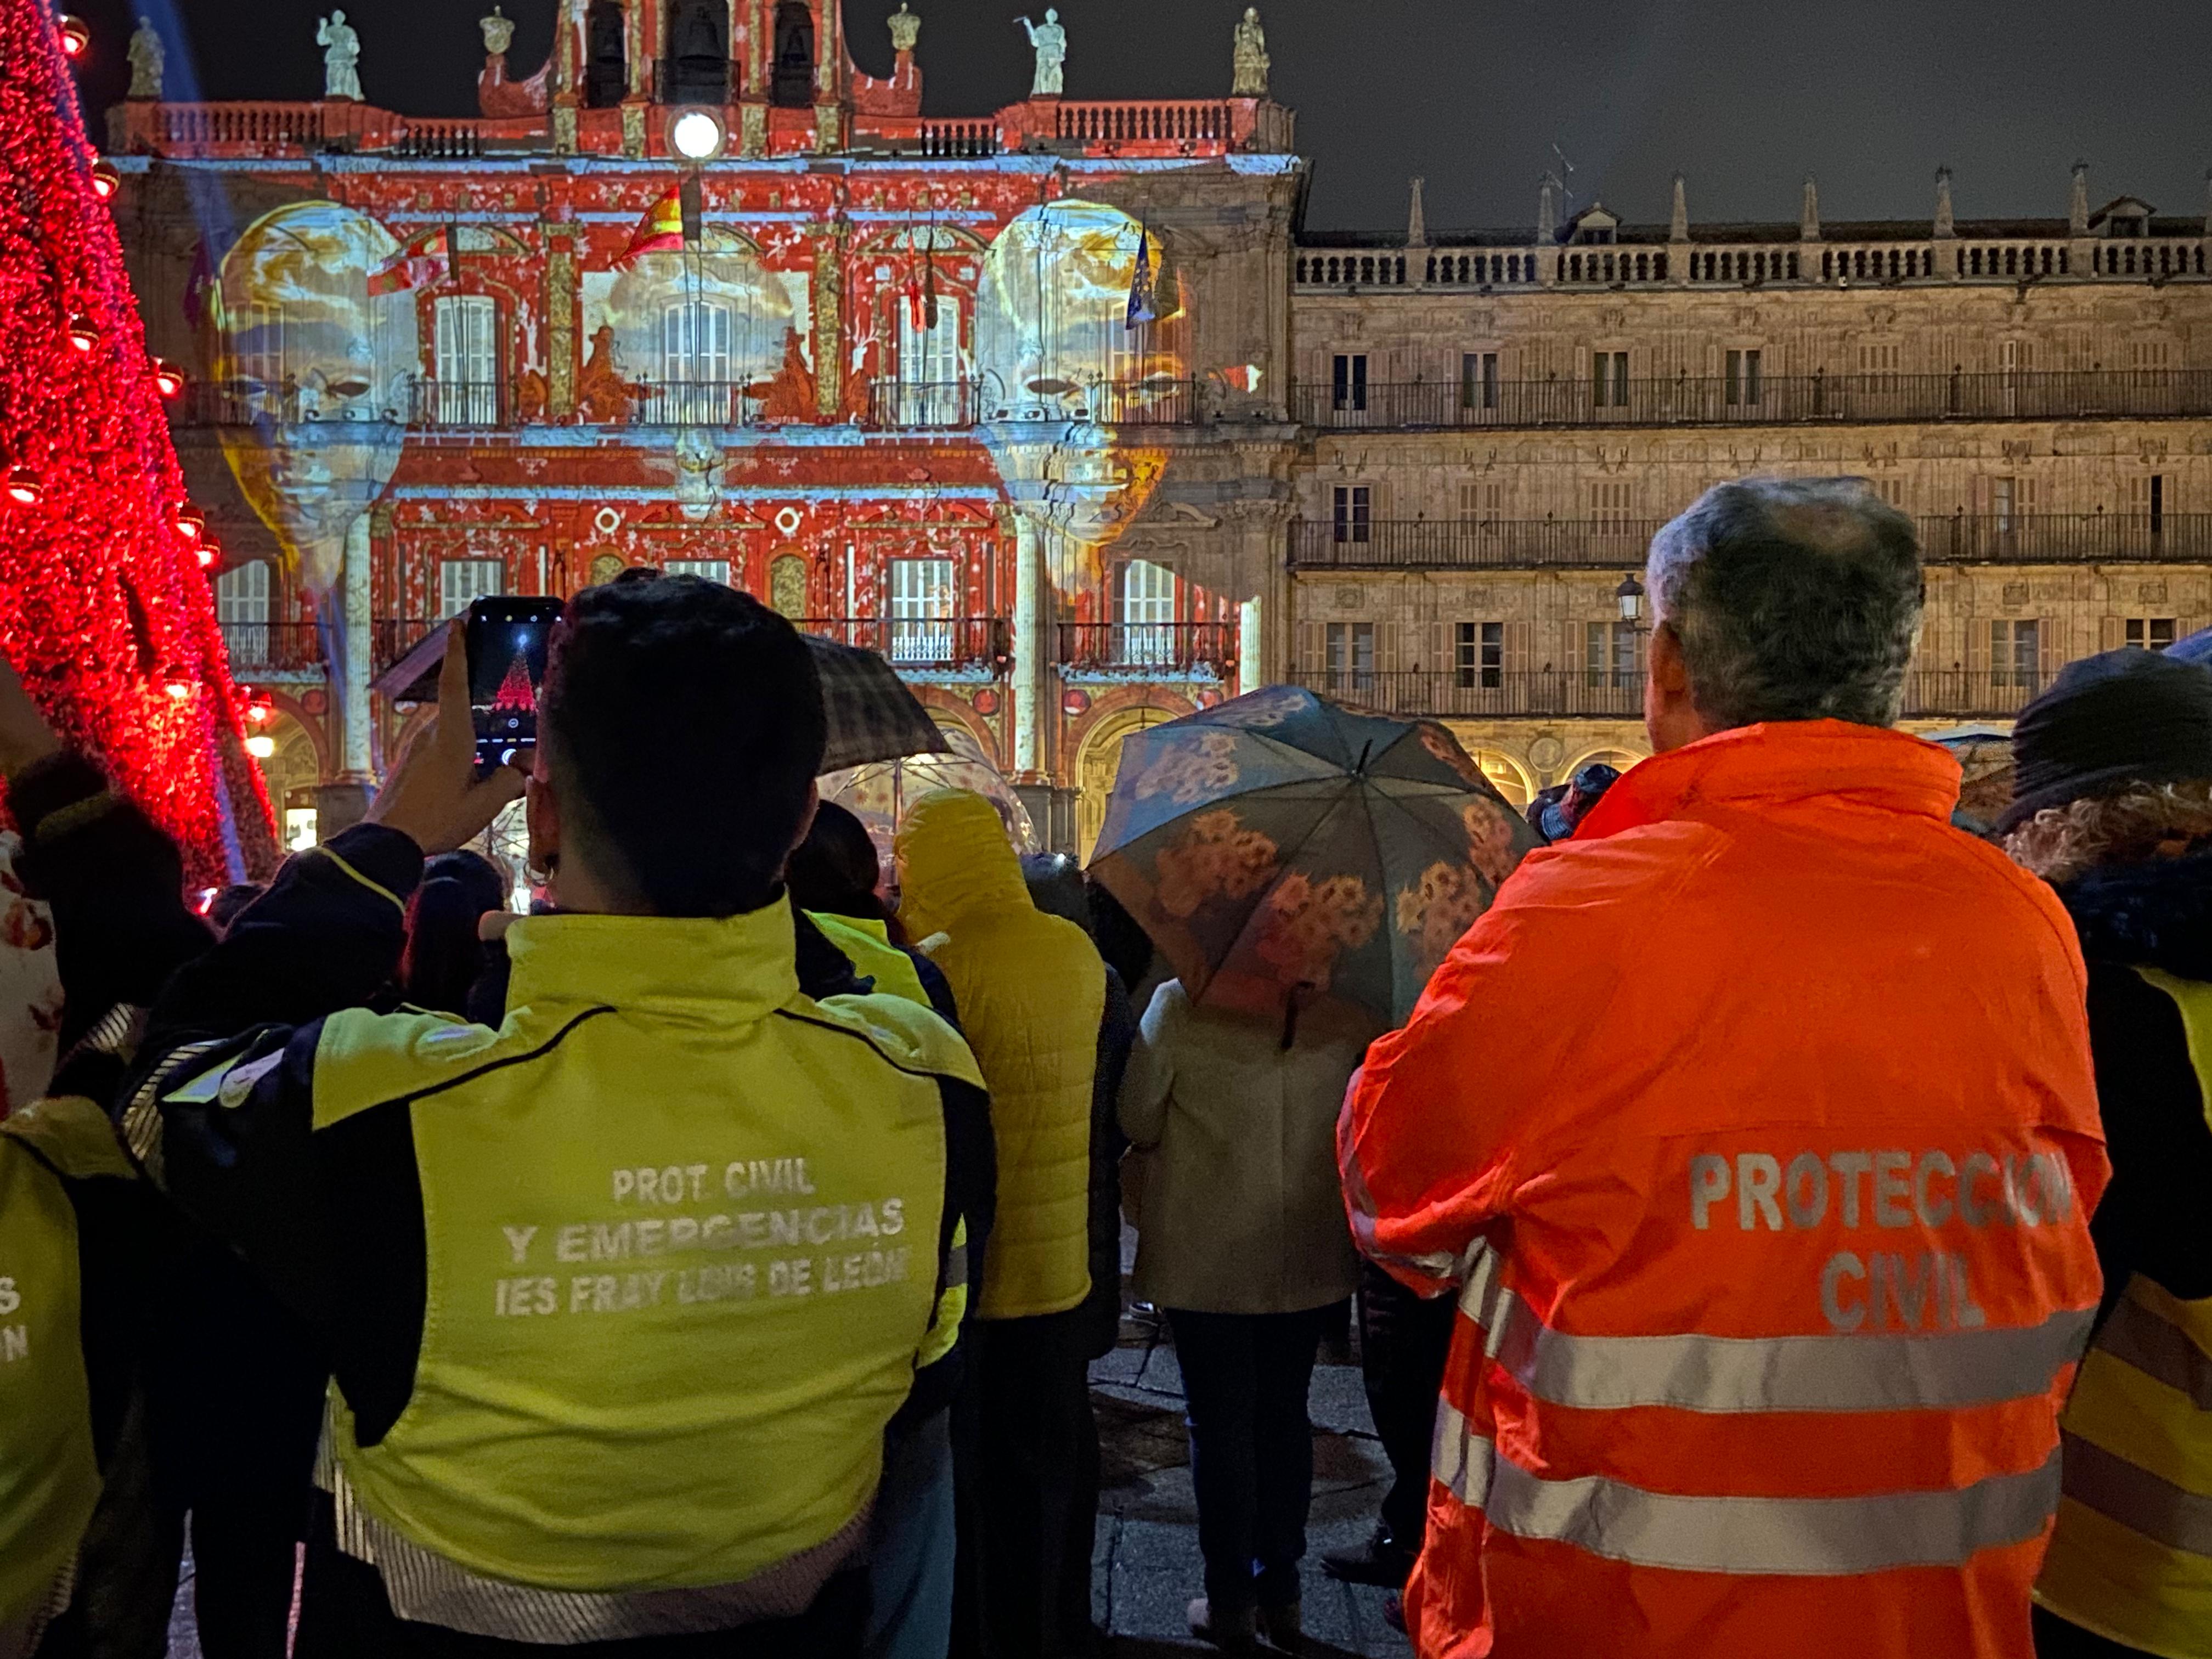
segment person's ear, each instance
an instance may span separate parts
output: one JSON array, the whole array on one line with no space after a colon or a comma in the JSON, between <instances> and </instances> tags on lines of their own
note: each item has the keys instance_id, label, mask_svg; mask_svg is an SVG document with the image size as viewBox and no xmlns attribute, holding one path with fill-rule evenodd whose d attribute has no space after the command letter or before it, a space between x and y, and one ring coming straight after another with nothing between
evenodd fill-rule
<instances>
[{"instance_id":1,"label":"person's ear","mask_svg":"<svg viewBox=\"0 0 2212 1659\"><path fill-rule=\"evenodd\" d=\"M1655 628L1650 639L1649 672L1656 686L1671 696L1688 697L1689 682L1680 640L1671 623L1662 622Z\"/></svg>"},{"instance_id":2,"label":"person's ear","mask_svg":"<svg viewBox=\"0 0 2212 1659\"><path fill-rule=\"evenodd\" d=\"M562 818L558 792L541 760L526 784L526 808L528 833L528 860L532 880L544 886L548 900L558 904L554 890L561 860L562 842Z\"/></svg>"}]
</instances>

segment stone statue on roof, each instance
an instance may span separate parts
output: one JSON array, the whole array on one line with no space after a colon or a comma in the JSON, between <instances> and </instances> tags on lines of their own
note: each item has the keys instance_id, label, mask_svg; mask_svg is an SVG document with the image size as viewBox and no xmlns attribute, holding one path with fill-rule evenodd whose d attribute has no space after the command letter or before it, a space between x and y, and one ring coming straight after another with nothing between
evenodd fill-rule
<instances>
[{"instance_id":1,"label":"stone statue on roof","mask_svg":"<svg viewBox=\"0 0 2212 1659\"><path fill-rule=\"evenodd\" d=\"M326 84L325 98L363 102L363 94L358 71L361 47L357 32L347 23L344 11L336 10L327 18L319 20L316 43L325 48Z\"/></svg>"},{"instance_id":2,"label":"stone statue on roof","mask_svg":"<svg viewBox=\"0 0 2212 1659\"><path fill-rule=\"evenodd\" d=\"M511 47L516 27L514 21L504 17L502 7L495 5L491 15L479 21L488 57L503 58Z\"/></svg>"},{"instance_id":3,"label":"stone statue on roof","mask_svg":"<svg viewBox=\"0 0 2212 1659\"><path fill-rule=\"evenodd\" d=\"M1234 36L1234 68L1232 96L1261 98L1268 96L1268 81L1271 62L1267 51L1265 33L1256 8L1248 8L1242 21L1237 25Z\"/></svg>"},{"instance_id":4,"label":"stone statue on roof","mask_svg":"<svg viewBox=\"0 0 2212 1659\"><path fill-rule=\"evenodd\" d=\"M913 52L916 46L922 21L920 16L911 13L905 0L902 0L899 10L887 20L895 51L902 54Z\"/></svg>"},{"instance_id":5,"label":"stone statue on roof","mask_svg":"<svg viewBox=\"0 0 2212 1659\"><path fill-rule=\"evenodd\" d=\"M164 96L165 47L149 17L142 15L126 51L131 74L129 98L159 100Z\"/></svg>"},{"instance_id":6,"label":"stone statue on roof","mask_svg":"<svg viewBox=\"0 0 2212 1659\"><path fill-rule=\"evenodd\" d=\"M1055 9L1047 9L1043 24L1032 23L1026 15L1016 20L1025 30L1036 54L1036 71L1031 97L1060 97L1063 94L1065 65L1066 55L1066 33Z\"/></svg>"}]
</instances>

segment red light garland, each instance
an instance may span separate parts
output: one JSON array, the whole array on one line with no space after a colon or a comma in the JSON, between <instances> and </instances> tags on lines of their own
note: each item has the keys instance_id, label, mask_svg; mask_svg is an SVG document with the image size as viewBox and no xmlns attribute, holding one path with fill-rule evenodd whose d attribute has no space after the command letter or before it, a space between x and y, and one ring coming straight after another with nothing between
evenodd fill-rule
<instances>
[{"instance_id":1,"label":"red light garland","mask_svg":"<svg viewBox=\"0 0 2212 1659\"><path fill-rule=\"evenodd\" d=\"M158 389L163 371L149 356L112 217L82 159L90 149L64 53L82 52L91 39L82 25L58 24L43 0L0 0L0 172L10 186L0 194L0 643L36 700L67 739L98 756L115 781L180 842L195 885L216 884L273 867L278 851L265 791L246 751L209 583L176 520L185 491Z\"/></svg>"}]
</instances>

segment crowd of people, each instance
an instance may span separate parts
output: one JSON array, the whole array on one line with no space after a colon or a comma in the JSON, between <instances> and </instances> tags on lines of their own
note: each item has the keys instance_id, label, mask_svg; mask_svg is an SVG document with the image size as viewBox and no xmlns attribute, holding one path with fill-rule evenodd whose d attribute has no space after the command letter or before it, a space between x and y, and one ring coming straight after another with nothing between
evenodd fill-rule
<instances>
[{"instance_id":1,"label":"crowd of people","mask_svg":"<svg viewBox=\"0 0 2212 1659\"><path fill-rule=\"evenodd\" d=\"M625 580L578 594L556 631L531 771L478 772L458 634L431 726L359 823L197 912L175 848L0 667L0 769L15 838L0 850L0 1659L159 1659L187 1545L207 1659L492 1659L556 1648L605 1659L1036 1659L1098 1651L1091 1577L1101 1454L1088 1377L1133 1304L1163 1323L1183 1379L1203 1578L1190 1631L1222 1650L1298 1651L1314 1456L1306 1399L1320 1345L1354 1303L1368 1401L1392 1479L1370 1538L1321 1568L1378 1586L1423 1658L2212 1655L2212 672L2184 656L2112 651L2069 666L2016 724L2013 805L1987 836L1957 827L1958 763L1895 726L1925 596L1911 525L1857 480L1751 480L1713 489L1653 544L1645 763L1581 774L1530 807L1539 842L1395 1030L1289 992L1273 1012L1222 1007L1174 977L1133 918L1066 858L1020 856L990 801L945 790L911 805L887 872L864 825L817 794L825 722L814 659L792 626L742 592L689 577ZM526 793L533 914L508 915L504 874L465 847Z\"/></svg>"}]
</instances>

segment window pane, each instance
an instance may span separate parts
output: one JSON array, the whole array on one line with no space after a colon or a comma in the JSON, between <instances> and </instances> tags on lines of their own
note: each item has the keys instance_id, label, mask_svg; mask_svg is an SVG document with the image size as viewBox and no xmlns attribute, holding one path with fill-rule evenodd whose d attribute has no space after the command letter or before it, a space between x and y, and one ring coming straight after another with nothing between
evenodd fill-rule
<instances>
[{"instance_id":1,"label":"window pane","mask_svg":"<svg viewBox=\"0 0 2212 1659\"><path fill-rule=\"evenodd\" d=\"M726 560L700 559L675 559L665 562L663 568L665 574L697 576L722 585L728 585L731 564Z\"/></svg>"},{"instance_id":2,"label":"window pane","mask_svg":"<svg viewBox=\"0 0 2212 1659\"><path fill-rule=\"evenodd\" d=\"M440 620L462 613L477 598L496 596L504 592L504 568L501 560L458 559L441 562L440 574L441 604Z\"/></svg>"}]
</instances>

